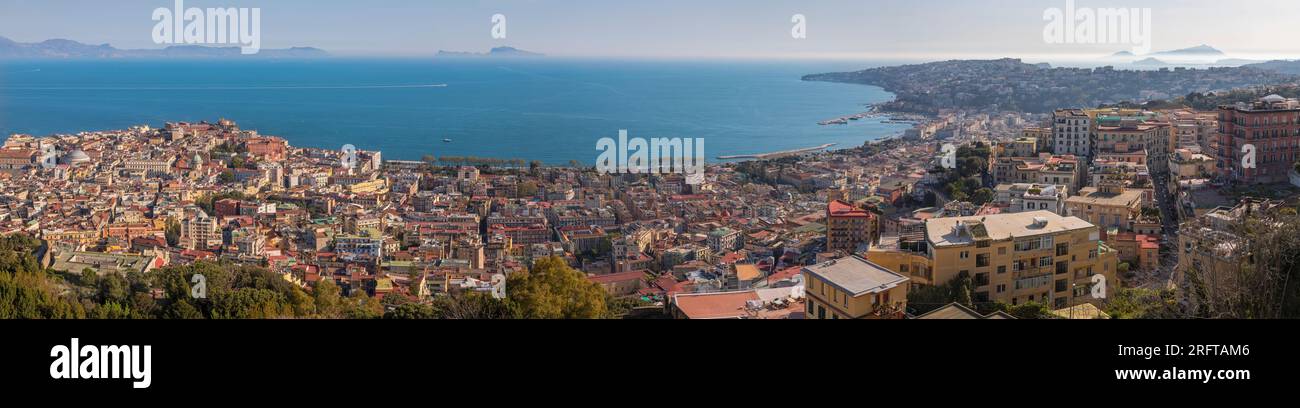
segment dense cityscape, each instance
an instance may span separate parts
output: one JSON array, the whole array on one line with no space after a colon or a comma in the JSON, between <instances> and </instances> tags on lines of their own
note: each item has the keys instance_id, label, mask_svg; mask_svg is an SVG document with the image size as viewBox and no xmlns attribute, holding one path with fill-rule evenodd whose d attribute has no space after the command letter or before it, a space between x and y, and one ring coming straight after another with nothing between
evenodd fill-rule
<instances>
[{"instance_id":1,"label":"dense cityscape","mask_svg":"<svg viewBox=\"0 0 1300 408\"><path fill-rule=\"evenodd\" d=\"M291 317L412 318L757 318L761 319L1269 317L1296 316L1284 283L1295 245L1296 192L1300 190L1300 100L1268 95L1211 110L1061 107L1048 114L943 110L896 137L835 151L801 151L750 161L710 164L703 183L688 183L683 175L604 174L578 164L561 167L511 160L426 155L423 161L384 160L381 151L300 148L227 119L50 136L10 135L0 150L0 258L6 270L0 317L118 318Z\"/></svg>"}]
</instances>

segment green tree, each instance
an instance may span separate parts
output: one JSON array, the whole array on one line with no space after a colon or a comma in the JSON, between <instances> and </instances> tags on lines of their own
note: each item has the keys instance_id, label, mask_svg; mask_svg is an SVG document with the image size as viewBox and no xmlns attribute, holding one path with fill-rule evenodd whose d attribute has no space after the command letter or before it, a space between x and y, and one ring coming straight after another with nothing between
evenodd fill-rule
<instances>
[{"instance_id":1,"label":"green tree","mask_svg":"<svg viewBox=\"0 0 1300 408\"><path fill-rule=\"evenodd\" d=\"M173 217L169 217L166 222L165 227L165 236L167 244L172 247L176 247L179 246L179 239L181 228L181 224Z\"/></svg>"},{"instance_id":2,"label":"green tree","mask_svg":"<svg viewBox=\"0 0 1300 408\"><path fill-rule=\"evenodd\" d=\"M314 292L314 297L317 313L324 317L337 317L341 310L341 300L340 289L331 279L323 279L315 285Z\"/></svg>"},{"instance_id":3,"label":"green tree","mask_svg":"<svg viewBox=\"0 0 1300 408\"><path fill-rule=\"evenodd\" d=\"M592 319L606 316L606 293L601 286L588 280L584 274L569 267L560 257L548 257L535 262L530 271L512 273L507 282L509 301L524 318L558 319L563 318L581 318Z\"/></svg>"},{"instance_id":4,"label":"green tree","mask_svg":"<svg viewBox=\"0 0 1300 408\"><path fill-rule=\"evenodd\" d=\"M356 290L354 289L346 302L348 308L347 313L347 317L353 319L373 319L382 317L384 313L384 308L380 301L371 297L363 290Z\"/></svg>"},{"instance_id":5,"label":"green tree","mask_svg":"<svg viewBox=\"0 0 1300 408\"><path fill-rule=\"evenodd\" d=\"M384 319L404 319L408 320L417 319L432 319L436 317L434 309L429 305L413 302L409 302L397 306L394 308L385 312L383 316Z\"/></svg>"},{"instance_id":6,"label":"green tree","mask_svg":"<svg viewBox=\"0 0 1300 408\"><path fill-rule=\"evenodd\" d=\"M1050 308L1044 303L1038 302L1026 302L1026 303L1010 307L1007 312L1018 319L1052 319L1057 317L1052 313Z\"/></svg>"}]
</instances>

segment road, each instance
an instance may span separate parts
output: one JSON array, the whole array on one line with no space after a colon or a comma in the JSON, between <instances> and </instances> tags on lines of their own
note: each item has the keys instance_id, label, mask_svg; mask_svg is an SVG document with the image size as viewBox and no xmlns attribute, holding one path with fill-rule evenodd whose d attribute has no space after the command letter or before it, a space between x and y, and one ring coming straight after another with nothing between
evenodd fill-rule
<instances>
[{"instance_id":1,"label":"road","mask_svg":"<svg viewBox=\"0 0 1300 408\"><path fill-rule=\"evenodd\" d=\"M1152 179L1157 206L1161 213L1162 233L1160 268L1139 278L1140 285L1154 289L1169 287L1173 271L1178 262L1178 232L1180 213L1177 207L1176 199L1168 187L1169 179L1167 174L1153 174Z\"/></svg>"}]
</instances>

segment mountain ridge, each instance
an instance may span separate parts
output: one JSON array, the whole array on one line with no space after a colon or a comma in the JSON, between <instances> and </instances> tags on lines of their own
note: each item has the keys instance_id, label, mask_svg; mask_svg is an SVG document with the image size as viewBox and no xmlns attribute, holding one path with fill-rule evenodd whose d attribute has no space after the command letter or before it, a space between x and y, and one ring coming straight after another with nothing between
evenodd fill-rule
<instances>
[{"instance_id":1,"label":"mountain ridge","mask_svg":"<svg viewBox=\"0 0 1300 408\"><path fill-rule=\"evenodd\" d=\"M293 47L285 49L262 49L257 54L241 55L239 46L173 45L158 49L118 49L109 44L92 45L73 40L57 38L34 43L21 43L0 35L0 59L13 58L135 58L177 57L184 58L220 58L237 56L271 58L308 58L329 56L329 52L313 47Z\"/></svg>"}]
</instances>

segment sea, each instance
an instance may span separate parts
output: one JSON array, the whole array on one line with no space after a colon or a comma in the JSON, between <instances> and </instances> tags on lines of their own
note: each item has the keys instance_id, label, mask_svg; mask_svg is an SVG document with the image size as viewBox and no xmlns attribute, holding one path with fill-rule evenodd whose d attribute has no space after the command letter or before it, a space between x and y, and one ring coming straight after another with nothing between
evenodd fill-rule
<instances>
[{"instance_id":1,"label":"sea","mask_svg":"<svg viewBox=\"0 0 1300 408\"><path fill-rule=\"evenodd\" d=\"M544 57L540 58L364 59L360 58L223 60L54 60L0 61L0 138L15 133L41 136L147 125L161 127L165 122L234 120L243 128L285 138L295 146L337 149L348 143L362 150L382 150L385 159L418 160L427 155L538 160L548 164L593 163L597 158L596 141L626 130L631 138L702 138L710 161L721 155L757 154L836 143L832 149L858 146L866 142L902 133L909 125L883 122L885 118L869 118L842 125L817 125L821 121L866 111L867 105L890 100L894 95L874 86L801 81L804 74L862 69L884 64L870 61L585 59Z\"/></svg>"}]
</instances>

